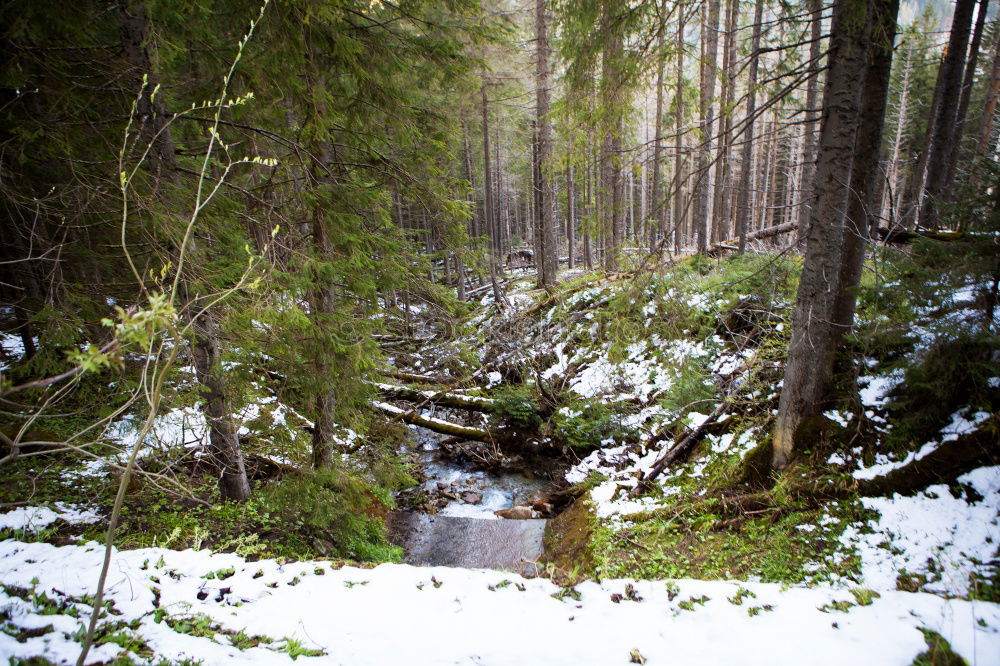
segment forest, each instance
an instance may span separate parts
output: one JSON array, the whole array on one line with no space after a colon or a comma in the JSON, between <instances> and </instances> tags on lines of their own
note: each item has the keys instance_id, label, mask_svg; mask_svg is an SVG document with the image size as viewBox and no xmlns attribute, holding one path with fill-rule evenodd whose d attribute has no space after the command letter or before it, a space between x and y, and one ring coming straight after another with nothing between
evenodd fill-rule
<instances>
[{"instance_id":1,"label":"forest","mask_svg":"<svg viewBox=\"0 0 1000 666\"><path fill-rule=\"evenodd\" d=\"M0 656L13 665L382 664L898 664L902 666L1000 665L1000 11L990 0L86 0L73 3L3 0L0 14Z\"/></svg>"}]
</instances>

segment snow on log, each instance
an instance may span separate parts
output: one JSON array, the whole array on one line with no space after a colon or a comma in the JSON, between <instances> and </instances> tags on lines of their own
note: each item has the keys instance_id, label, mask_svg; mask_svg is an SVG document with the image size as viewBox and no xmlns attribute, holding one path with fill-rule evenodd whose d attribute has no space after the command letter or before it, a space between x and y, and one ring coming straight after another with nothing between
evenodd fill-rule
<instances>
[{"instance_id":1,"label":"snow on log","mask_svg":"<svg viewBox=\"0 0 1000 666\"><path fill-rule=\"evenodd\" d=\"M372 401L372 405L375 409L399 419L407 423L423 427L436 432L469 440L492 442L496 440L487 429L462 425L430 417L426 417L412 410L404 410L384 402Z\"/></svg>"},{"instance_id":2,"label":"snow on log","mask_svg":"<svg viewBox=\"0 0 1000 666\"><path fill-rule=\"evenodd\" d=\"M489 412L495 408L495 400L487 398L437 391L415 389L405 386L381 383L374 383L380 393L387 398L425 403L432 403L441 406L472 411Z\"/></svg>"}]
</instances>

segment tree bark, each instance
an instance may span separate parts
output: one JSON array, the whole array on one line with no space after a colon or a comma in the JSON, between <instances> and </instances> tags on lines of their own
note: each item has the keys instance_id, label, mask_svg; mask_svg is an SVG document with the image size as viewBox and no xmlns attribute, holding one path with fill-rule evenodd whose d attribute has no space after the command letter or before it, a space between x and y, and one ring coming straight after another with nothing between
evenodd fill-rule
<instances>
[{"instance_id":1,"label":"tree bark","mask_svg":"<svg viewBox=\"0 0 1000 666\"><path fill-rule=\"evenodd\" d=\"M568 266L569 270L574 270L576 263L576 218L574 173L573 166L568 155L567 158L567 169L566 173L567 183L567 218L566 222L568 253Z\"/></svg>"},{"instance_id":2,"label":"tree bark","mask_svg":"<svg viewBox=\"0 0 1000 666\"><path fill-rule=\"evenodd\" d=\"M678 26L676 38L677 54L675 101L675 132L677 146L674 159L673 216L674 251L679 254L682 244L682 234L684 226L684 207L682 199L682 194L684 187L684 150L685 142L683 130L684 124L684 49L685 45L684 34L685 27L684 6L680 5L678 9Z\"/></svg>"},{"instance_id":3,"label":"tree bark","mask_svg":"<svg viewBox=\"0 0 1000 666\"><path fill-rule=\"evenodd\" d=\"M752 211L751 192L753 171L752 167L756 108L756 94L763 13L763 0L756 0L754 14L751 53L748 76L747 111L747 121L744 133L741 163L741 171L737 206L736 233L739 240L739 253L745 252Z\"/></svg>"},{"instance_id":4,"label":"tree bark","mask_svg":"<svg viewBox=\"0 0 1000 666\"><path fill-rule=\"evenodd\" d=\"M372 406L377 410L411 424L420 426L436 432L469 440L488 442L496 441L494 436L486 429L463 425L424 416L413 411L403 410L383 402L373 402Z\"/></svg>"},{"instance_id":5,"label":"tree bark","mask_svg":"<svg viewBox=\"0 0 1000 666\"><path fill-rule=\"evenodd\" d=\"M712 198L711 160L714 126L714 103L717 72L717 61L719 18L719 0L707 0L703 10L701 78L700 113L701 117L699 154L696 179L696 199L697 211L694 217L696 241L698 252L707 250Z\"/></svg>"},{"instance_id":6,"label":"tree bark","mask_svg":"<svg viewBox=\"0 0 1000 666\"><path fill-rule=\"evenodd\" d=\"M653 169L649 210L652 218L658 220L658 224L650 225L658 231L650 234L652 238L651 251L655 249L658 242L664 242L667 232L667 221L661 210L663 206L661 188L661 169L663 148L661 136L662 128L665 58L664 49L664 37L665 25L661 22L657 36L657 68L654 131ZM665 17L661 17L661 21L665 21Z\"/></svg>"},{"instance_id":7,"label":"tree bark","mask_svg":"<svg viewBox=\"0 0 1000 666\"><path fill-rule=\"evenodd\" d=\"M383 396L391 399L411 401L421 403L427 403L444 407L489 413L495 408L495 400L488 398L452 393L445 391L421 390L406 386L380 383L376 383L375 386Z\"/></svg>"},{"instance_id":8,"label":"tree bark","mask_svg":"<svg viewBox=\"0 0 1000 666\"><path fill-rule=\"evenodd\" d=\"M539 209L538 222L540 226L539 236L541 253L536 259L538 270L537 287L549 289L555 284L558 267L554 213L555 205L555 193L552 181L553 166L552 161L552 132L550 107L551 72L549 62L550 58L548 38L548 18L546 14L546 0L536 0L536 118L538 125L538 169Z\"/></svg>"},{"instance_id":9,"label":"tree bark","mask_svg":"<svg viewBox=\"0 0 1000 666\"><path fill-rule=\"evenodd\" d=\"M312 432L313 465L317 469L333 467L335 453L334 449L336 423L335 416L337 405L334 388L336 378L322 339L330 317L336 306L336 286L330 278L316 272L311 278L311 283L307 290L310 318L314 332L314 345L311 362L314 375L321 383L314 398L314 426ZM307 29L305 39L308 66L305 79L313 106L309 111L312 122L323 123L326 119L326 109L316 91L325 87L324 75L318 51L312 43ZM330 260L334 254L333 240L330 235L324 206L318 203L313 205L309 221L313 254L319 262ZM310 178L314 184L332 184L332 178L326 167L333 161L330 143L318 139L313 141L310 152L317 157L310 161Z\"/></svg>"},{"instance_id":10,"label":"tree bark","mask_svg":"<svg viewBox=\"0 0 1000 666\"><path fill-rule=\"evenodd\" d=\"M220 470L219 487L221 496L225 499L244 501L249 498L250 490L244 460L236 430L232 420L232 408L228 395L222 367L221 352L215 328L214 315L209 308L197 314L188 312L195 338L192 348L193 363L198 381L205 390L202 396L204 400L204 411L209 431L209 449L216 466ZM192 301L188 308L197 309L196 301Z\"/></svg>"},{"instance_id":11,"label":"tree bark","mask_svg":"<svg viewBox=\"0 0 1000 666\"><path fill-rule=\"evenodd\" d=\"M842 262L834 309L834 346L839 345L840 340L852 327L866 248L872 230L878 227L878 212L881 192L879 175L881 142L886 111L899 0L879 0L872 3L872 39L870 43L867 67L865 71L860 112L860 125L857 134L853 169L851 177L852 187L845 224Z\"/></svg>"},{"instance_id":12,"label":"tree bark","mask_svg":"<svg viewBox=\"0 0 1000 666\"><path fill-rule=\"evenodd\" d=\"M816 205L810 213L805 258L798 292L791 337L773 440L772 467L780 470L786 466L796 450L795 436L802 422L818 413L829 380L834 351L833 312L838 288L837 281L841 266L844 219L848 203L861 100L861 78L857 73L865 71L870 33L868 3L863 0L835 0L829 57L830 66L826 83L816 177Z\"/></svg>"},{"instance_id":13,"label":"tree bark","mask_svg":"<svg viewBox=\"0 0 1000 666\"><path fill-rule=\"evenodd\" d=\"M989 0L980 0L978 13L969 50L968 60L965 67L961 93L956 120L955 138L951 144L948 159L946 181L948 189L953 185L957 163L962 152L961 148L965 129L965 124L977 67L981 42L988 8ZM953 201L954 197L949 193L948 200Z\"/></svg>"},{"instance_id":14,"label":"tree bark","mask_svg":"<svg viewBox=\"0 0 1000 666\"><path fill-rule=\"evenodd\" d=\"M797 240L799 247L804 249L809 216L813 205L816 162L819 138L820 102L820 71L823 5L822 0L807 0L807 6L812 15L809 56L811 72L807 83L806 102L806 147L803 158L804 165L802 178L805 188L802 198L803 209L800 213L800 219Z\"/></svg>"},{"instance_id":15,"label":"tree bark","mask_svg":"<svg viewBox=\"0 0 1000 666\"><path fill-rule=\"evenodd\" d=\"M904 65L896 130L894 138L887 177L887 188L883 193L881 209L881 218L885 220L891 229L898 221L898 211L900 196L899 159L908 117L908 111L912 65L913 46L911 40L908 44L906 61Z\"/></svg>"},{"instance_id":16,"label":"tree bark","mask_svg":"<svg viewBox=\"0 0 1000 666\"><path fill-rule=\"evenodd\" d=\"M941 93L934 116L934 124L927 152L927 163L925 193L920 205L920 223L937 228L939 224L940 205L948 196L948 159L956 134L956 126L964 63L969 41L972 17L975 0L957 0L947 50L941 64Z\"/></svg>"},{"instance_id":17,"label":"tree bark","mask_svg":"<svg viewBox=\"0 0 1000 666\"><path fill-rule=\"evenodd\" d=\"M617 7L616 2L602 2L601 24L603 30L608 36L603 55L601 85L601 103L603 115L603 149L601 155L601 190L603 229L608 241L603 246L605 270L615 270L624 240L625 214L625 199L623 169L624 100L622 100L623 74L622 68L623 42L618 17L612 15L612 7Z\"/></svg>"},{"instance_id":18,"label":"tree bark","mask_svg":"<svg viewBox=\"0 0 1000 666\"><path fill-rule=\"evenodd\" d=\"M1000 37L994 40L993 58L989 82L987 87L974 156L978 159L991 152L994 120L998 98L1000 98Z\"/></svg>"},{"instance_id":19,"label":"tree bark","mask_svg":"<svg viewBox=\"0 0 1000 666\"><path fill-rule=\"evenodd\" d=\"M199 312L199 306L191 291L191 277L184 273L179 281L179 292L185 302L182 312L192 328L192 354L198 383L205 389L203 409L209 431L209 450L216 465L220 470L219 486L221 498L245 501L250 493L243 456L233 422L226 380L221 364L221 352L215 325L215 314L210 308ZM130 6L129 0L118 0L117 7L124 54L131 71L132 86L137 93L136 114L141 137L150 148L147 165L155 181L176 184L178 180L177 161L162 91L157 91L159 81L153 69L150 48L149 18L142 6ZM195 253L197 249L193 240L185 251Z\"/></svg>"},{"instance_id":20,"label":"tree bark","mask_svg":"<svg viewBox=\"0 0 1000 666\"><path fill-rule=\"evenodd\" d=\"M728 237L730 233L732 179L732 145L732 110L735 87L736 37L739 4L738 0L727 0L726 25L723 53L722 97L720 115L721 130L717 166L718 175L715 193L714 218L712 241L719 241Z\"/></svg>"}]
</instances>

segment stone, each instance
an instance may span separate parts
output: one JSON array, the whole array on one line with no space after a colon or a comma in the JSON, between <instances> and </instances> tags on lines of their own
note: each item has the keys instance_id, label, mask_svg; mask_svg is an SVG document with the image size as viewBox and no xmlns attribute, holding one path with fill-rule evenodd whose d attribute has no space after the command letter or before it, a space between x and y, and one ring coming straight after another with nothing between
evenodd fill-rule
<instances>
[{"instance_id":1,"label":"stone","mask_svg":"<svg viewBox=\"0 0 1000 666\"><path fill-rule=\"evenodd\" d=\"M461 499L468 504L478 504L482 501L483 497L482 493L474 492L466 492L461 495Z\"/></svg>"}]
</instances>

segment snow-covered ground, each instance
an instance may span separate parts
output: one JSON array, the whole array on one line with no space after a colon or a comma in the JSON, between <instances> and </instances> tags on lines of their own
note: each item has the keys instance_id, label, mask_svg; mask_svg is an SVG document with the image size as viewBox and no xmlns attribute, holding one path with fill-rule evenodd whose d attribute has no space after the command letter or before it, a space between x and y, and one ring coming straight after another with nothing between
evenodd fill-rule
<instances>
[{"instance_id":1,"label":"snow-covered ground","mask_svg":"<svg viewBox=\"0 0 1000 666\"><path fill-rule=\"evenodd\" d=\"M303 663L361 665L410 664L568 664L629 664L635 651L650 664L908 664L927 648L920 627L940 633L969 663L979 666L1000 663L1000 604L945 599L925 593L886 592L870 599L850 591L731 582L606 580L563 590L545 579L525 579L501 572L385 564L374 569L332 568L322 561L282 565L272 560L246 562L239 556L187 550L146 549L114 553L107 588L114 611L103 621L118 624L118 643L151 648L160 658L200 660L204 663L289 664L289 649L321 650L322 656L299 656ZM74 637L86 619L88 607L74 600L93 592L104 550L96 544L65 546L7 541L0 543L0 578L4 585L29 590L28 600L43 595L54 602L68 601L58 613L39 615L33 602L19 598L10 587L0 595L0 610L10 619L5 626L52 629L22 641L0 632L0 656L42 655L59 664L75 661L79 647ZM267 636L272 642L240 650L232 644L237 631L246 637ZM110 641L94 649L92 661L111 659L124 648Z\"/></svg>"},{"instance_id":2,"label":"snow-covered ground","mask_svg":"<svg viewBox=\"0 0 1000 666\"><path fill-rule=\"evenodd\" d=\"M829 579L820 585L791 587L743 581L607 581L582 583L570 591L547 581L493 571L384 565L371 569L332 569L327 562L247 562L236 555L154 549L114 552L107 591L116 611L103 621L114 624L117 639L94 648L91 661L110 660L127 644L172 660L192 658L207 664L234 662L286 664L296 655L306 662L340 664L623 664L646 661L651 664L908 664L927 647L921 629L938 632L972 665L1000 664L1000 604L968 600L972 576L991 577L1000 554L1000 467L984 467L957 480L971 493L957 498L947 486L933 486L911 497L859 498L872 517L845 525L834 502L818 520L797 527L838 544L834 559L859 558L857 576ZM615 356L586 313L565 326L553 317L554 308L541 317L528 346L534 359L551 359L539 372L546 381L560 381L581 400L634 401L641 406L625 425L649 435L680 417L695 428L714 404L670 413L656 401L676 383L686 363L704 365L718 378L739 383L750 351L730 348L721 338L665 340L654 334ZM57 663L76 661L78 633L90 610L80 599L93 592L104 550L95 543L61 547L8 540L0 543L0 657L43 655ZM632 500L627 493L662 454L663 441L648 449L610 440L573 467L566 479L579 483L594 471L606 477L589 493L599 519L607 525L626 525L629 515L669 503L681 480L705 476L715 458L740 459L767 435L752 425L740 431L707 435L703 456L658 478L661 493ZM826 462L849 478L869 479L895 469L978 427L990 415L969 408L955 413L936 438L905 454L876 450L873 464L863 465L860 449L835 453ZM905 376L899 368L883 370L872 361L858 380L864 416L880 434L889 431L885 407ZM0 517L0 527L35 530L58 520L94 520L84 507L23 507ZM156 435L175 444L204 429L198 411L177 409L157 421ZM665 296L709 314L728 305L678 287ZM569 322L578 304L599 302L614 286L584 288L560 305ZM241 423L263 416L283 427L287 408L271 399L242 416ZM843 428L856 426L855 414L829 410L826 418ZM511 293L512 315L533 305L527 293ZM658 315L653 299L641 309L651 323ZM930 323L915 329L921 341L931 340ZM753 394L749 398L774 399L776 386ZM501 372L486 374L491 386L501 381ZM126 444L134 426L116 434Z\"/></svg>"}]
</instances>

